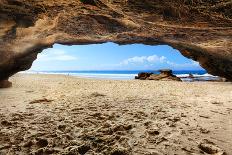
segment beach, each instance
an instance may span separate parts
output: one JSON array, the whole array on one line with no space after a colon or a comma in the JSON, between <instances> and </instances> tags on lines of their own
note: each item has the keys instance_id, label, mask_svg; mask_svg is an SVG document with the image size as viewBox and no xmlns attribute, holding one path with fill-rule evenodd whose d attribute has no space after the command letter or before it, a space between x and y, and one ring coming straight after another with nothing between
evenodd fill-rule
<instances>
[{"instance_id":1,"label":"beach","mask_svg":"<svg viewBox=\"0 0 232 155\"><path fill-rule=\"evenodd\" d=\"M63 75L27 74L17 74L10 78L13 83L13 88L0 89L0 155L9 154L65 154L70 155L74 154L97 155L195 155L213 154L214 155L232 154L232 84L228 82L186 82L164 81L121 80L89 79Z\"/></svg>"}]
</instances>

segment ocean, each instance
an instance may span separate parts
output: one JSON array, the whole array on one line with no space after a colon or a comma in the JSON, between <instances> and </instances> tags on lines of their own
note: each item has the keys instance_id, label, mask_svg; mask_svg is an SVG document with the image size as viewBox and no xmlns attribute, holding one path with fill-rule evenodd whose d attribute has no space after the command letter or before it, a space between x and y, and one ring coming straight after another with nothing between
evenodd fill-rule
<instances>
[{"instance_id":1,"label":"ocean","mask_svg":"<svg viewBox=\"0 0 232 155\"><path fill-rule=\"evenodd\" d=\"M151 72L155 74L156 74L160 73L158 71L146 70L133 70L113 71L109 70L105 71L99 71L101 70L97 71L27 71L23 73L42 74L58 74L74 76L86 78L103 79L123 80L132 80L140 72ZM198 81L202 81L217 80L218 78L218 77L210 75L204 70L179 70L177 71L173 71L173 75L174 74L179 77L184 81L191 81L193 80L189 78L185 78L190 74L192 74Z\"/></svg>"}]
</instances>

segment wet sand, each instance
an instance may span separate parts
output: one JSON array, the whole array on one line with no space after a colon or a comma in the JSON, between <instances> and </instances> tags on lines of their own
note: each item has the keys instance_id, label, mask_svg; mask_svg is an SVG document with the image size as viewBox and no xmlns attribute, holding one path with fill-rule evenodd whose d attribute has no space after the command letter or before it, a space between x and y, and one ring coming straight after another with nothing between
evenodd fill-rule
<instances>
[{"instance_id":1,"label":"wet sand","mask_svg":"<svg viewBox=\"0 0 232 155\"><path fill-rule=\"evenodd\" d=\"M77 154L94 155L199 155L209 154L220 155L224 154L232 155L232 83L202 82L187 83L183 82L147 81L132 80L128 81L85 79L75 77L60 75L36 75L18 74L10 79L14 84L12 88L4 89L0 89L0 155L27 154L60 154L73 155Z\"/></svg>"}]
</instances>

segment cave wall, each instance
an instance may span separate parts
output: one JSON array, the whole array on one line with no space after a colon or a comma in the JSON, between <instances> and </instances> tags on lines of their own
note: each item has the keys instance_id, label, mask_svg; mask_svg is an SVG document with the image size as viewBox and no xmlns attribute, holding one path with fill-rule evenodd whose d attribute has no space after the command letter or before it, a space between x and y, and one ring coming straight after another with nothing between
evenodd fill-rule
<instances>
[{"instance_id":1,"label":"cave wall","mask_svg":"<svg viewBox=\"0 0 232 155\"><path fill-rule=\"evenodd\" d=\"M145 0L55 0L0 0L0 80L4 80L16 73L30 68L38 53L56 43L67 45L74 45L110 42L121 44L144 43L142 44L153 45L167 44L177 49L185 56L199 62L202 67L206 69L209 73L232 80L232 4L231 0Z\"/></svg>"}]
</instances>

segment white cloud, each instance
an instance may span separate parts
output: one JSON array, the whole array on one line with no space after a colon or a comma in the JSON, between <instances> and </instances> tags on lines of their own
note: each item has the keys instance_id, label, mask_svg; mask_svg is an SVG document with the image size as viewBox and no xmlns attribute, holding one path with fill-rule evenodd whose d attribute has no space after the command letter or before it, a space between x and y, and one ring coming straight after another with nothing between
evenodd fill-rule
<instances>
[{"instance_id":1,"label":"white cloud","mask_svg":"<svg viewBox=\"0 0 232 155\"><path fill-rule=\"evenodd\" d=\"M122 62L121 63L126 65L132 63L144 63L144 62L146 58L147 57L142 56L144 57L140 57L137 56L130 58L127 59Z\"/></svg>"},{"instance_id":2,"label":"white cloud","mask_svg":"<svg viewBox=\"0 0 232 155\"><path fill-rule=\"evenodd\" d=\"M130 58L127 59L122 61L120 64L121 65L137 64L150 63L163 63L166 59L166 57L162 56L160 57L156 55L151 55L153 56L137 56Z\"/></svg>"},{"instance_id":3,"label":"white cloud","mask_svg":"<svg viewBox=\"0 0 232 155\"><path fill-rule=\"evenodd\" d=\"M166 61L167 64L173 67L179 67L177 68L183 67L187 67L185 68L190 67L198 67L199 65L199 63L195 61L191 60L191 62L187 63L180 64L169 61Z\"/></svg>"},{"instance_id":4,"label":"white cloud","mask_svg":"<svg viewBox=\"0 0 232 155\"><path fill-rule=\"evenodd\" d=\"M66 52L58 49L46 49L46 50L39 54L37 60L38 61L67 61L76 60L77 58L77 57L67 54Z\"/></svg>"},{"instance_id":5,"label":"white cloud","mask_svg":"<svg viewBox=\"0 0 232 155\"><path fill-rule=\"evenodd\" d=\"M163 63L166 59L166 57L162 56L160 57L156 55L151 55L153 56L148 56L147 59L148 62L153 63L157 63L158 62Z\"/></svg>"},{"instance_id":6,"label":"white cloud","mask_svg":"<svg viewBox=\"0 0 232 155\"><path fill-rule=\"evenodd\" d=\"M138 56L132 57L122 61L118 66L124 66L137 65L141 67L142 66L146 68L146 66L154 67L154 65L161 64L163 65L161 66L166 66L175 69L192 68L194 68L199 67L199 63L192 60L190 62L186 63L179 63L170 61L164 56L150 55L152 56Z\"/></svg>"}]
</instances>

